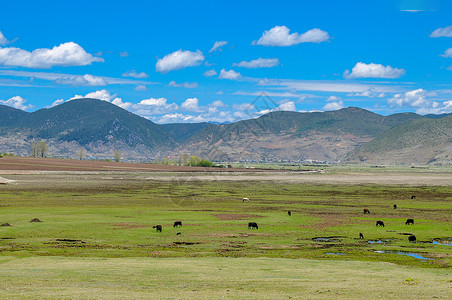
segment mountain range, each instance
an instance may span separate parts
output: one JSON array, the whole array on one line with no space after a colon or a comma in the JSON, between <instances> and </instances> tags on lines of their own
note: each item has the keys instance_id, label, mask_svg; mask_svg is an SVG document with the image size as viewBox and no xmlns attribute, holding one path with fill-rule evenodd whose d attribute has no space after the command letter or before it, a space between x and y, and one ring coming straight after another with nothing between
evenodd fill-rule
<instances>
[{"instance_id":1,"label":"mountain range","mask_svg":"<svg viewBox=\"0 0 452 300\"><path fill-rule=\"evenodd\" d=\"M170 157L186 153L217 161L296 162L308 160L317 161L360 163L450 164L452 155L452 115L427 115L423 116L413 113L402 113L384 116L356 107L345 108L334 111L305 113L284 111L274 111L256 118L228 124L194 123L157 124L108 102L94 99L77 99L49 108L42 109L29 113L0 104L0 152L14 153L23 156L30 155L32 142L46 140L49 146L48 156L76 158L80 147L86 150L87 157L110 158L114 150L120 150L125 160L149 161L155 158Z\"/></svg>"}]
</instances>

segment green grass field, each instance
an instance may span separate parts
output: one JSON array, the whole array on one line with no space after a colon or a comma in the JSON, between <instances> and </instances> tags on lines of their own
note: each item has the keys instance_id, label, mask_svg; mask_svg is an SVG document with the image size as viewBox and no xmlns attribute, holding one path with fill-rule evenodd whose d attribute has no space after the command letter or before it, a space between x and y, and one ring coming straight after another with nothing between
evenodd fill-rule
<instances>
[{"instance_id":1,"label":"green grass field","mask_svg":"<svg viewBox=\"0 0 452 300\"><path fill-rule=\"evenodd\" d=\"M13 225L0 227L0 248L1 298L217 298L221 297L252 298L328 298L332 297L353 298L369 297L369 291L376 297L393 298L411 295L415 298L448 297L452 296L451 247L443 244L452 243L452 186L419 186L368 184L332 184L266 180L264 175L256 175L256 180L224 180L220 174L206 181L188 174L90 173L47 173L8 176L14 183L0 186L0 222ZM248 222L258 222L259 230L247 229ZM183 221L183 227L173 229L172 225L175 220ZM163 233L157 233L151 226L163 224ZM416 235L417 243L408 242L408 233ZM406 218L413 218L416 225L405 225ZM384 221L385 227L375 227L376 220ZM402 253L420 255L425 259L398 254ZM252 199L248 203L240 201L244 196ZM364 216L362 208L368 208L371 213ZM43 222L28 222L37 217ZM358 239L361 231L365 239Z\"/></svg>"}]
</instances>

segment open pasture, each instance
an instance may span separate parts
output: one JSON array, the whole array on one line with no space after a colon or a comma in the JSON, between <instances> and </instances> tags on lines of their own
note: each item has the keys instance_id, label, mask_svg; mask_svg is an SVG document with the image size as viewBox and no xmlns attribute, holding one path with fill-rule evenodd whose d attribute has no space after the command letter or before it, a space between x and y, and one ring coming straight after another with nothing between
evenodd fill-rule
<instances>
[{"instance_id":1,"label":"open pasture","mask_svg":"<svg viewBox=\"0 0 452 300\"><path fill-rule=\"evenodd\" d=\"M125 280L119 275L110 277L104 270L119 268L126 274L131 273L126 264L137 265L140 273L131 294L139 298L146 284L157 285L158 279L143 279L151 264L168 279L167 268L181 271L180 277L185 283L181 290L193 289L192 296L209 298L211 294L197 291L210 291L225 296L272 298L279 294L296 296L291 289L273 287L278 283L284 282L293 271L293 281L301 280L293 289L303 291L312 297L337 296L351 297L366 293L365 289L356 287L356 293L341 291L339 282L340 274L348 274L350 282L359 282L357 268L379 269L362 280L363 284L385 274L387 278L374 284L374 291L385 292L385 280L399 283L393 290L394 296L403 295L403 290L423 278L431 278L423 283L425 288L442 283L446 290L425 296L445 297L451 290L451 241L452 186L380 184L375 172L376 183L364 182L353 184L333 184L324 180L333 174L280 174L284 180L275 180L275 174L243 175L218 174L130 173L108 173L54 173L1 175L15 181L1 186L0 195L1 222L13 225L0 227L0 270L11 270L3 275L4 284L15 290L15 278L30 269L39 269L51 278L68 267L67 271L76 273L70 282L75 294L83 298L82 283L87 271L93 272L95 281L119 282ZM216 265L229 265L235 271L224 277L228 285L250 272L258 279L265 265L276 273L283 267L285 276L262 281L253 294L254 280L245 280L243 284L229 288L230 294L220 287ZM211 278L211 283L187 282L187 266L204 265L213 267L205 276ZM53 288L43 287L41 291L51 299L63 284L56 282ZM311 274L306 278L294 271L298 268L311 268ZM323 268L331 270L332 282L321 276ZM119 297L128 288L112 290L111 297ZM406 267L410 267L412 281L405 282ZM39 286L38 279L30 275L30 285ZM260 229L248 229L248 222L256 222ZM158 224L164 227L159 234L151 227ZM167 297L181 297L175 290L167 293ZM408 241L409 233L417 237L416 244ZM173 221L182 221L182 227L173 228ZM63 265L53 268L44 267L53 262ZM415 225L404 225L408 218L414 219ZM375 226L377 220L384 221L385 227ZM30 291L24 291L24 296L37 295ZM388 275L391 269L397 269L401 272ZM315 286L302 286L308 282L316 282ZM37 217L43 222L29 222ZM251 202L242 202L243 197L249 198ZM365 207L371 214L362 214ZM71 269L79 264L80 270ZM306 176L311 176L312 180L305 180Z\"/></svg>"}]
</instances>

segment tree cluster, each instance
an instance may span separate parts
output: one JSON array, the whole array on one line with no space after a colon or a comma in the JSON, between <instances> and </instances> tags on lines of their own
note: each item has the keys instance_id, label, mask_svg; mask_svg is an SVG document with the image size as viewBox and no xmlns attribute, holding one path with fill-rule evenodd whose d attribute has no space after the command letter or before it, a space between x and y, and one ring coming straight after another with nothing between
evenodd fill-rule
<instances>
[{"instance_id":1,"label":"tree cluster","mask_svg":"<svg viewBox=\"0 0 452 300\"><path fill-rule=\"evenodd\" d=\"M47 152L48 152L48 146L46 142L44 141L40 141L42 142L34 142L32 145L32 149L31 156L34 157L40 157L44 158L45 157Z\"/></svg>"}]
</instances>

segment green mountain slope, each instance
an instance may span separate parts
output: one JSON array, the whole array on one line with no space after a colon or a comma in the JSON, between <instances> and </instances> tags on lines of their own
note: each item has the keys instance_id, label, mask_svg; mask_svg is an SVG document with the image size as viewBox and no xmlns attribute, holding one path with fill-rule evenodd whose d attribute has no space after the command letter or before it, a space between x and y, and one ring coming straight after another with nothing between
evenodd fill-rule
<instances>
[{"instance_id":1,"label":"green mountain slope","mask_svg":"<svg viewBox=\"0 0 452 300\"><path fill-rule=\"evenodd\" d=\"M258 160L277 161L282 159L291 160L313 159L318 160L337 161L360 145L371 140L395 125L413 119L423 118L416 114L399 114L385 117L360 108L351 107L334 111L306 113L278 111L267 114L255 119L246 120L226 125L213 125L204 127L177 148L179 152L197 153L212 159L231 160Z\"/></svg>"},{"instance_id":2,"label":"green mountain slope","mask_svg":"<svg viewBox=\"0 0 452 300\"><path fill-rule=\"evenodd\" d=\"M407 122L394 127L387 131L368 143L365 144L349 154L346 161L351 162L376 163L397 164L408 164L412 163L425 164L452 164L452 114L445 117L437 119L420 119Z\"/></svg>"}]
</instances>

